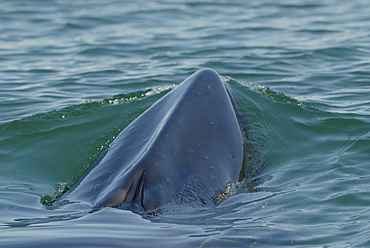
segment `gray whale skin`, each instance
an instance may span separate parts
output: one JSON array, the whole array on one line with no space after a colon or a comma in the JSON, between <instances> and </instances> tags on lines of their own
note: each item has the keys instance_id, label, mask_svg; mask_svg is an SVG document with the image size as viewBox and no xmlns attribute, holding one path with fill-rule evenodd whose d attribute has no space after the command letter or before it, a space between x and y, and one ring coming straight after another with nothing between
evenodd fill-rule
<instances>
[{"instance_id":1,"label":"gray whale skin","mask_svg":"<svg viewBox=\"0 0 370 248\"><path fill-rule=\"evenodd\" d=\"M161 212L186 207L207 207L215 206L218 195L224 191L228 184L238 180L243 166L244 152L244 133L238 118L238 110L234 99L228 87L214 70L208 69L203 69L190 76L173 90L155 103L122 131L111 144L102 160L71 189L57 199L57 202L77 202L90 204L93 212L106 207L112 207L130 210L140 214Z\"/></svg>"}]
</instances>

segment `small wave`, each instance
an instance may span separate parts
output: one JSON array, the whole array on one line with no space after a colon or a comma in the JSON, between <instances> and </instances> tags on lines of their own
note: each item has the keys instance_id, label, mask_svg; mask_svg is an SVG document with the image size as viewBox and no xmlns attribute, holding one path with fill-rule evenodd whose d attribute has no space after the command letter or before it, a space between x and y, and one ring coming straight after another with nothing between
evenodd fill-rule
<instances>
[{"instance_id":1,"label":"small wave","mask_svg":"<svg viewBox=\"0 0 370 248\"><path fill-rule=\"evenodd\" d=\"M83 103L63 108L59 110L54 110L33 115L22 118L22 119L4 123L0 125L1 132L10 136L21 131L25 133L29 132L32 133L39 129L48 130L45 123L53 123L50 128L55 128L55 123L66 122L72 118L90 113L106 105L112 105L133 102L131 101L141 100L154 95L161 94L173 89L177 85L169 85L163 86L150 87L145 90L133 92L125 94L114 95L113 97L100 100L90 100Z\"/></svg>"},{"instance_id":2,"label":"small wave","mask_svg":"<svg viewBox=\"0 0 370 248\"><path fill-rule=\"evenodd\" d=\"M311 109L315 109L317 108L307 102L303 102L296 99L288 96L281 92L277 91L274 90L267 86L263 86L250 82L249 82L240 83L252 90L261 94L265 97L273 100L279 102L296 105ZM225 81L230 81L235 80L230 77L225 77Z\"/></svg>"},{"instance_id":3,"label":"small wave","mask_svg":"<svg viewBox=\"0 0 370 248\"><path fill-rule=\"evenodd\" d=\"M93 47L95 48L88 48L80 52L79 53L79 54L84 55L92 55L94 56L101 55L99 56L104 55L111 56L112 54L116 54L117 52L117 51L113 49L105 48Z\"/></svg>"}]
</instances>

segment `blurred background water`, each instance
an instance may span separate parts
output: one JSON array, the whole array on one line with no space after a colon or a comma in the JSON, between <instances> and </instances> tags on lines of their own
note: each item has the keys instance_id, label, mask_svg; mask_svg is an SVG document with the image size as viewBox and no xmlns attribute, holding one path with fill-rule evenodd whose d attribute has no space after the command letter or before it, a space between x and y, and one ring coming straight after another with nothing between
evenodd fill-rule
<instances>
[{"instance_id":1,"label":"blurred background water","mask_svg":"<svg viewBox=\"0 0 370 248\"><path fill-rule=\"evenodd\" d=\"M231 0L206 1L184 0L124 1L0 0L0 247L53 247L69 245L95 247L274 247L288 246L321 247L370 247L370 127L370 2L366 0L341 1L337 0L315 0L253 1ZM189 215L176 214L145 218L127 211L108 208L90 215L84 209L59 209L40 203L78 178L105 147L126 126L158 99L195 71L206 67L216 69L231 86L248 120L248 134L255 151L252 156L255 173L236 193L214 209Z\"/></svg>"}]
</instances>

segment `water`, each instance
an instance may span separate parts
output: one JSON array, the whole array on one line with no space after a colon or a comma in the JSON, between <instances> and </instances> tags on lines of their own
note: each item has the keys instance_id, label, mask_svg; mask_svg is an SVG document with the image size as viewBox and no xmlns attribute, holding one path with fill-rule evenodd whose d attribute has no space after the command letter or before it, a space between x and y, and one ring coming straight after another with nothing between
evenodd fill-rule
<instances>
[{"instance_id":1,"label":"water","mask_svg":"<svg viewBox=\"0 0 370 248\"><path fill-rule=\"evenodd\" d=\"M287 1L196 1L192 0L118 1L1 0L0 6L0 247L96 246L109 247L273 247L281 246L318 247L366 247L370 245L369 217L370 189L370 99L370 4L367 0ZM248 120L248 133L255 150L252 155L255 174L232 196L214 209L187 215L182 213L145 218L127 211L108 208L90 215L84 208L59 209L41 204L79 177L117 134L147 108L193 72L204 67L214 68L230 83Z\"/></svg>"}]
</instances>

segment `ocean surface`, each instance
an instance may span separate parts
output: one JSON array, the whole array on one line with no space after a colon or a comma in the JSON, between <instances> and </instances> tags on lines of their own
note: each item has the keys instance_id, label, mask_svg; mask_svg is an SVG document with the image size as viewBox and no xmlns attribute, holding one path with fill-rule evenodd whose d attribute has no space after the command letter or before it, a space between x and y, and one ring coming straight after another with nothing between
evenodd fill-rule
<instances>
[{"instance_id":1,"label":"ocean surface","mask_svg":"<svg viewBox=\"0 0 370 248\"><path fill-rule=\"evenodd\" d=\"M247 1L243 0L155 0L151 1L87 0L66 1L58 0L0 0L0 247L370 247L370 1L366 0L282 0ZM91 214L85 208L66 209L48 205L52 198L78 179L116 135L144 111L186 78L201 68L211 68L219 72L230 85L247 119L247 133L253 151L248 177L236 187L235 193L215 208L188 214L178 213L147 217L110 207Z\"/></svg>"}]
</instances>

